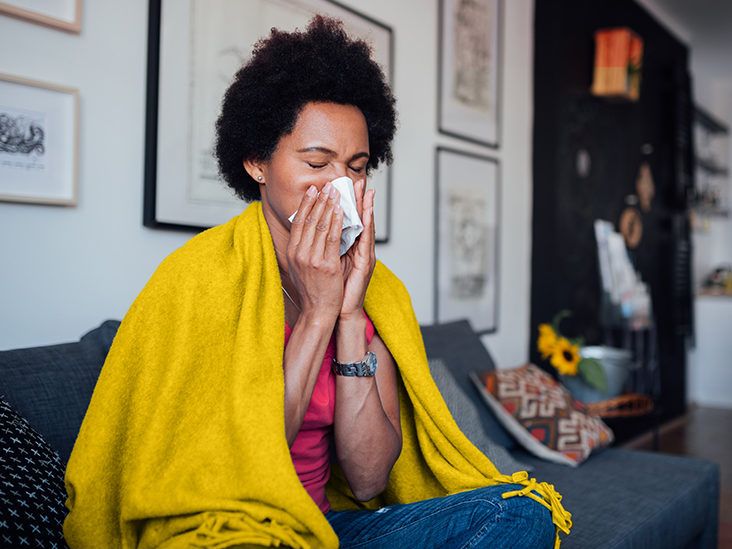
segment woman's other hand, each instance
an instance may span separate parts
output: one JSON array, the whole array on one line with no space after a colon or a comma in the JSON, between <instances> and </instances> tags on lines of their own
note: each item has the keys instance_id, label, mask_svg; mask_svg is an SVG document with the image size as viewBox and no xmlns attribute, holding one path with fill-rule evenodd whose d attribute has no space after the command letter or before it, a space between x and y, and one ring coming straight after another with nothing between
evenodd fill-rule
<instances>
[{"instance_id":1,"label":"woman's other hand","mask_svg":"<svg viewBox=\"0 0 732 549\"><path fill-rule=\"evenodd\" d=\"M341 266L345 284L343 300L339 315L340 320L347 320L362 315L364 298L374 269L376 259L375 254L374 199L375 190L371 189L364 193L367 180L363 179L355 183L355 192L358 211L364 225L363 231L356 240L352 247L341 257Z\"/></svg>"},{"instance_id":2,"label":"woman's other hand","mask_svg":"<svg viewBox=\"0 0 732 549\"><path fill-rule=\"evenodd\" d=\"M327 321L332 321L337 318L342 308L344 289L343 277L339 256L339 249L342 229L343 215L338 191L328 182L318 194L316 186L311 186L304 195L297 213L292 223L286 255L287 259L289 276L300 297L302 313L312 318L322 318Z\"/></svg>"}]
</instances>

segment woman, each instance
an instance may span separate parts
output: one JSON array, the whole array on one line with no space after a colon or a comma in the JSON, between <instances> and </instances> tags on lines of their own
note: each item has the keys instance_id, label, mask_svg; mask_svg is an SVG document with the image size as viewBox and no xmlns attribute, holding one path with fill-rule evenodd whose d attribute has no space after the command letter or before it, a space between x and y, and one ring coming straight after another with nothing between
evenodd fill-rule
<instances>
[{"instance_id":1,"label":"woman","mask_svg":"<svg viewBox=\"0 0 732 549\"><path fill-rule=\"evenodd\" d=\"M371 59L365 44L348 39L336 22L316 17L305 34L273 32L271 38L259 44L251 62L239 72L225 97L218 125L217 155L223 176L240 197L260 201L272 236L282 277L287 332L284 358L286 431L296 469L306 488L334 527L344 546L377 538L384 548L409 544L445 546L449 541L458 546L473 539L473 545L495 546L502 524L481 527L493 521L502 489L495 489L392 508L389 513L331 511L324 490L329 477L329 445L333 446L337 459L356 498L365 502L383 491L402 446L395 362L363 312L364 295L374 267L374 190L366 191L365 172L391 156L391 142L395 128L394 99L378 66ZM337 254L343 215L337 193L328 182L344 175L354 179L359 212L363 214L364 232L341 259ZM548 511L530 501L526 516L532 536L525 547L551 544L552 530ZM352 377L333 374L330 364L333 354L339 364L362 361L368 350L375 354L378 366L374 376ZM305 57L319 60L317 68L300 62ZM424 530L423 516L430 515L431 529ZM274 84L285 73L288 81ZM290 228L289 216L298 210Z\"/></svg>"},{"instance_id":2,"label":"woman","mask_svg":"<svg viewBox=\"0 0 732 549\"><path fill-rule=\"evenodd\" d=\"M519 473L505 477L460 433L429 375L419 329L406 291L396 277L375 259L374 191L366 191L366 175L382 161L390 161L395 124L394 98L366 43L350 39L337 21L316 16L305 32L277 32L256 44L253 59L238 72L225 96L217 127L216 155L223 177L240 198L254 203L236 218L197 236L166 258L125 317L107 358L67 470L69 516L63 527L71 548L90 547L101 540L124 547L189 547L263 545L369 547L550 547L557 528L567 533L571 522L552 486ZM363 232L343 255L339 252L344 213L332 181L345 176L352 179Z\"/></svg>"}]
</instances>

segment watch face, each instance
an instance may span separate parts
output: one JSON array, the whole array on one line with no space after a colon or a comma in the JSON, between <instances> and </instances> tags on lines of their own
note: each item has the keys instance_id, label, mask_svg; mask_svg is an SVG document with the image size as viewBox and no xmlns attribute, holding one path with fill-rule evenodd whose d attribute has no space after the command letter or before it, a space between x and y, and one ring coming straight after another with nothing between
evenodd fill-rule
<instances>
[{"instance_id":1,"label":"watch face","mask_svg":"<svg viewBox=\"0 0 732 549\"><path fill-rule=\"evenodd\" d=\"M372 352L368 352L365 363L367 367L367 375L371 376L375 375L377 364L377 360L376 355Z\"/></svg>"}]
</instances>

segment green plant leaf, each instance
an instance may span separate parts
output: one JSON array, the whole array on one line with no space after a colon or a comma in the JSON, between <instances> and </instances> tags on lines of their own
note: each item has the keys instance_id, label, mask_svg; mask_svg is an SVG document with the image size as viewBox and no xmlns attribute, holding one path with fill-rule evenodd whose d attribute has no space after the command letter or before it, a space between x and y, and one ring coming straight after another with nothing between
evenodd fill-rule
<instances>
[{"instance_id":1,"label":"green plant leaf","mask_svg":"<svg viewBox=\"0 0 732 549\"><path fill-rule=\"evenodd\" d=\"M597 359L585 358L580 361L578 366L580 373L587 384L603 393L607 393L607 379L603 368Z\"/></svg>"}]
</instances>

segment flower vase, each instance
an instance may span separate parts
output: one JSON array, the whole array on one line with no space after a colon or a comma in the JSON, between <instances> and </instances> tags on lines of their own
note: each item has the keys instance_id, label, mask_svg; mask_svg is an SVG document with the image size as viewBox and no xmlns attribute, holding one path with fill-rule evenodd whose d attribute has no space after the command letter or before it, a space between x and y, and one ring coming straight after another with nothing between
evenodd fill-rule
<instances>
[{"instance_id":1,"label":"flower vase","mask_svg":"<svg viewBox=\"0 0 732 549\"><path fill-rule=\"evenodd\" d=\"M574 399L586 403L599 402L608 398L610 396L589 385L585 381L580 375L575 376L563 375L559 375L561 382L569 391Z\"/></svg>"},{"instance_id":2,"label":"flower vase","mask_svg":"<svg viewBox=\"0 0 732 549\"><path fill-rule=\"evenodd\" d=\"M607 390L603 392L589 385L580 374L573 376L563 375L559 376L562 382L575 399L587 403L599 402L622 394L625 385L631 371L638 366L631 359L631 353L626 350L603 346L588 346L581 349L582 358L592 358L597 360L603 369L607 382Z\"/></svg>"}]
</instances>

